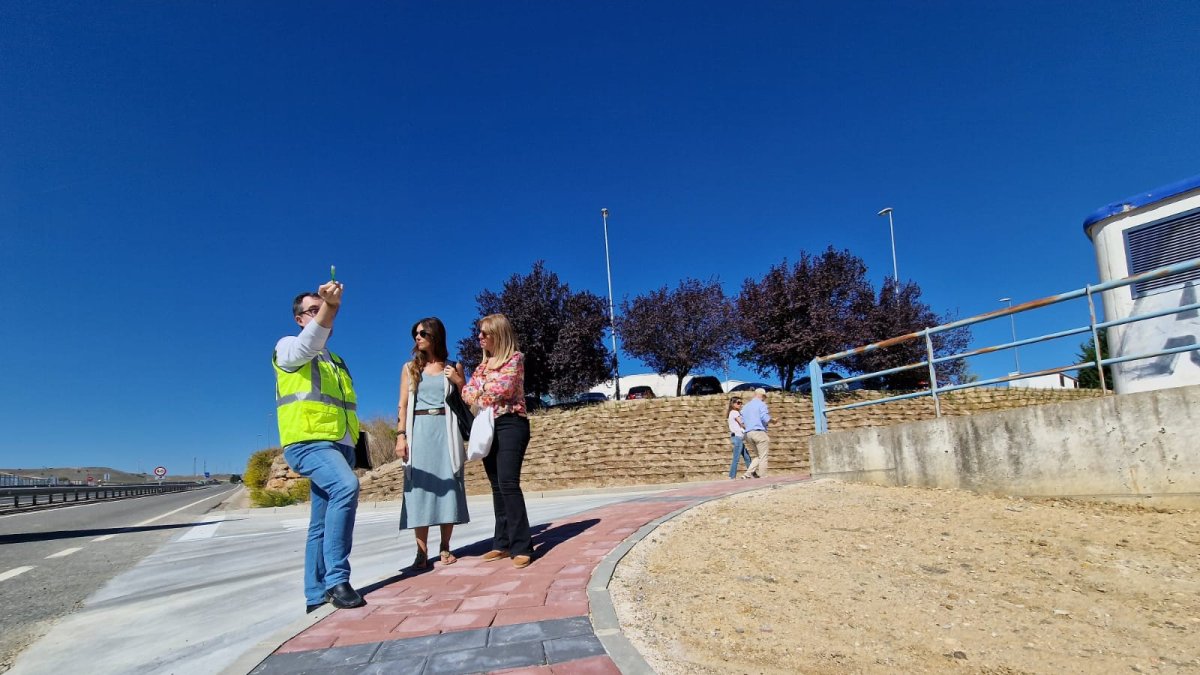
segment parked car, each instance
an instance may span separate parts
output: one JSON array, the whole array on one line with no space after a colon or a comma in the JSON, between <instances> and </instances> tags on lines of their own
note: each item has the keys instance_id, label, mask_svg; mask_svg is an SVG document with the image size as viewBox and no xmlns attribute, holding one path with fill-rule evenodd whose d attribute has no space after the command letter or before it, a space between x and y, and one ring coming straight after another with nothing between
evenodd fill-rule
<instances>
[{"instance_id":1,"label":"parked car","mask_svg":"<svg viewBox=\"0 0 1200 675\"><path fill-rule=\"evenodd\" d=\"M643 386L635 386L630 388L626 396L626 400L637 399L652 399L657 397L651 387L642 385Z\"/></svg>"},{"instance_id":2,"label":"parked car","mask_svg":"<svg viewBox=\"0 0 1200 675\"><path fill-rule=\"evenodd\" d=\"M694 396L701 395L722 394L723 392L719 379L714 376L695 376L685 385L684 392L685 395Z\"/></svg>"},{"instance_id":3,"label":"parked car","mask_svg":"<svg viewBox=\"0 0 1200 675\"><path fill-rule=\"evenodd\" d=\"M797 379L791 387L791 391L803 394L811 394L812 388L809 376L805 375ZM851 383L835 384L822 389L827 393L835 392L837 393L860 389L863 387L860 382L858 381ZM825 372L821 374L824 384L834 383L844 379L843 375L833 372Z\"/></svg>"},{"instance_id":4,"label":"parked car","mask_svg":"<svg viewBox=\"0 0 1200 675\"><path fill-rule=\"evenodd\" d=\"M740 392L751 392L756 389L761 388L768 392L779 391L779 387L764 383L754 382L746 382L738 385L732 388L729 393Z\"/></svg>"},{"instance_id":5,"label":"parked car","mask_svg":"<svg viewBox=\"0 0 1200 675\"><path fill-rule=\"evenodd\" d=\"M578 396L577 403L582 404L600 403L608 400L608 396L600 392L586 392Z\"/></svg>"}]
</instances>

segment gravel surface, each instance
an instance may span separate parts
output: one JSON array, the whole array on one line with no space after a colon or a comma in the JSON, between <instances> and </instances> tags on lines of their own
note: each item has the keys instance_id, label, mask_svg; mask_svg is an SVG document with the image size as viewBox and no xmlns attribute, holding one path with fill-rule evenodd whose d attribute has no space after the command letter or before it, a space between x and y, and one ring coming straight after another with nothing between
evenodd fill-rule
<instances>
[{"instance_id":1,"label":"gravel surface","mask_svg":"<svg viewBox=\"0 0 1200 675\"><path fill-rule=\"evenodd\" d=\"M663 525L632 550L618 567L610 588L623 629L658 673L1200 673L1200 512L1066 501L989 497L961 491L897 488L819 481L750 492L707 503Z\"/></svg>"}]
</instances>

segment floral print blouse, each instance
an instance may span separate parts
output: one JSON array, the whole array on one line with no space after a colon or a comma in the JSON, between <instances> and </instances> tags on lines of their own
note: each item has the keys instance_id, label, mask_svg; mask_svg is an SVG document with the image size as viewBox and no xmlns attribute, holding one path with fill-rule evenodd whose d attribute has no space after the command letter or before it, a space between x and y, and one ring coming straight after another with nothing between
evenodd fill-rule
<instances>
[{"instance_id":1,"label":"floral print blouse","mask_svg":"<svg viewBox=\"0 0 1200 675\"><path fill-rule=\"evenodd\" d=\"M526 409L524 395L524 358L522 352L515 352L508 360L497 369L489 369L486 360L481 362L464 388L462 394L464 400L469 406L477 403L481 407L492 407L496 416L511 413L526 416Z\"/></svg>"}]
</instances>

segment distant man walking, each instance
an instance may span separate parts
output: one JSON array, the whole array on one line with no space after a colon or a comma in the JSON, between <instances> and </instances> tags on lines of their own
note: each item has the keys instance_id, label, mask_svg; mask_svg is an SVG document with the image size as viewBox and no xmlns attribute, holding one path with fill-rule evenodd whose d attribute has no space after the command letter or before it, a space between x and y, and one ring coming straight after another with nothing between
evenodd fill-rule
<instances>
[{"instance_id":1,"label":"distant man walking","mask_svg":"<svg viewBox=\"0 0 1200 675\"><path fill-rule=\"evenodd\" d=\"M360 430L351 375L344 361L326 348L342 300L343 288L339 282L331 281L320 286L317 293L303 292L293 300L293 315L301 330L298 336L285 336L276 343L273 359L276 383L278 426L285 459L292 469L311 481L311 512L305 554L305 583L306 611L310 613L327 601L339 608L351 608L367 604L349 582L350 570L349 560L360 485L353 471L354 449Z\"/></svg>"},{"instance_id":2,"label":"distant man walking","mask_svg":"<svg viewBox=\"0 0 1200 675\"><path fill-rule=\"evenodd\" d=\"M766 390L757 387L754 391L754 398L744 406L741 413L745 428L744 441L745 447L755 454L755 458L742 477L744 479L765 477L768 467L769 441L767 428L771 419L765 400L766 396Z\"/></svg>"}]
</instances>

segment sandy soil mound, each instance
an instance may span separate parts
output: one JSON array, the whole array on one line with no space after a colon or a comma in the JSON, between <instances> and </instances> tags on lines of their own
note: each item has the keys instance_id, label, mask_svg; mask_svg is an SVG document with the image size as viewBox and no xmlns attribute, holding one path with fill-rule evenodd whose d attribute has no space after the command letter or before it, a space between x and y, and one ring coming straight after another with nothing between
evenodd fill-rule
<instances>
[{"instance_id":1,"label":"sandy soil mound","mask_svg":"<svg viewBox=\"0 0 1200 675\"><path fill-rule=\"evenodd\" d=\"M631 551L617 568L611 590L623 628L654 669L661 673L1151 673L1200 672L1200 511L1157 511L1134 506L995 498L957 491L881 487L820 481L757 491L707 503L667 523Z\"/></svg>"}]
</instances>

